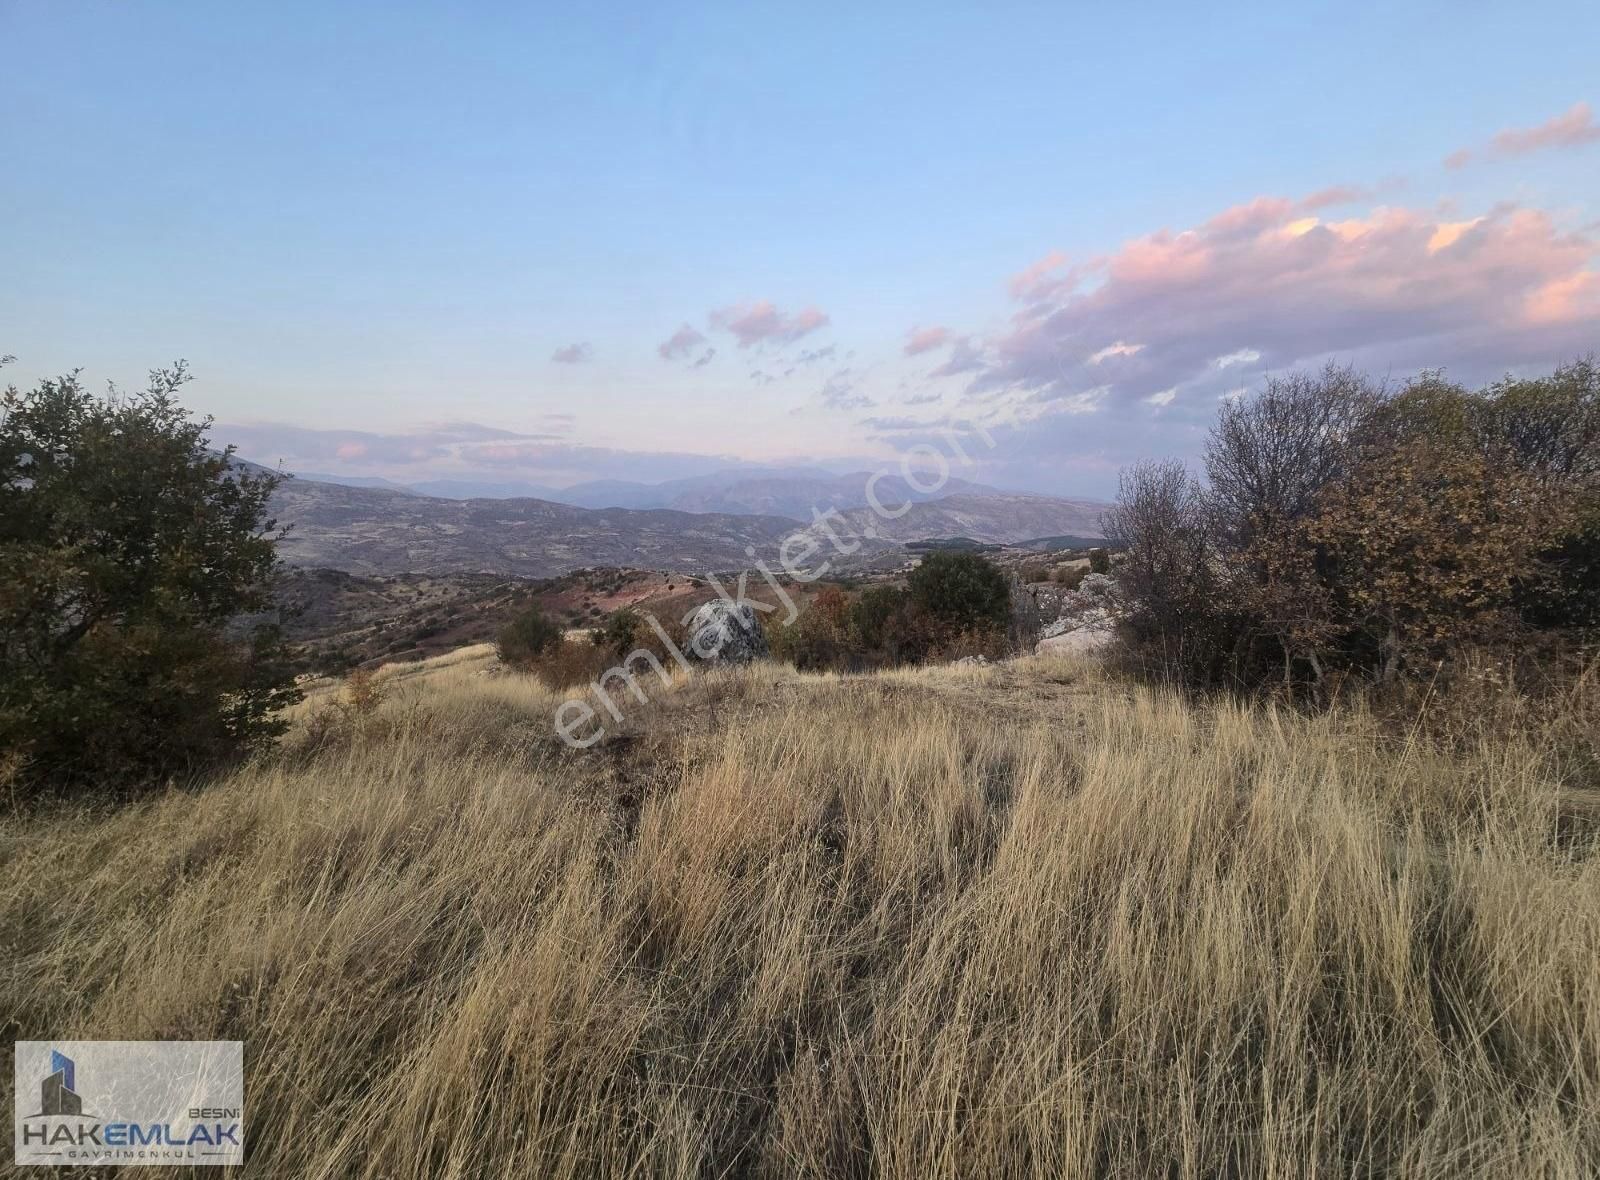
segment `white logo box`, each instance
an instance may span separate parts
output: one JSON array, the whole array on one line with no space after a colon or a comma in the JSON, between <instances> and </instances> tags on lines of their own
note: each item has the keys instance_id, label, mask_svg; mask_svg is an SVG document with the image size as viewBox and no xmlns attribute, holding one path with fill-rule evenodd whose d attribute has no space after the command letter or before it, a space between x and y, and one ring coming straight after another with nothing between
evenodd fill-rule
<instances>
[{"instance_id":1,"label":"white logo box","mask_svg":"<svg viewBox=\"0 0 1600 1180\"><path fill-rule=\"evenodd\" d=\"M244 1161L243 1058L242 1041L72 1041L16 1041L14 1060L15 1091L14 1158L16 1165L84 1166L157 1165L187 1166L236 1165Z\"/></svg>"}]
</instances>

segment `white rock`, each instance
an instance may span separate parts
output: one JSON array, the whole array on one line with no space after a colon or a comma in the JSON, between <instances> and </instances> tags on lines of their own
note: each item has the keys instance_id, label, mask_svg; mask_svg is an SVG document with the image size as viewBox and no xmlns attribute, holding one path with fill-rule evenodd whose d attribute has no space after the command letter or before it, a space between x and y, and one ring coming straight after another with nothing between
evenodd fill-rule
<instances>
[{"instance_id":1,"label":"white rock","mask_svg":"<svg viewBox=\"0 0 1600 1180\"><path fill-rule=\"evenodd\" d=\"M1102 607L1089 610L1072 618L1059 620L1046 628L1035 648L1035 654L1084 654L1100 651L1115 641L1116 618L1109 610Z\"/></svg>"}]
</instances>

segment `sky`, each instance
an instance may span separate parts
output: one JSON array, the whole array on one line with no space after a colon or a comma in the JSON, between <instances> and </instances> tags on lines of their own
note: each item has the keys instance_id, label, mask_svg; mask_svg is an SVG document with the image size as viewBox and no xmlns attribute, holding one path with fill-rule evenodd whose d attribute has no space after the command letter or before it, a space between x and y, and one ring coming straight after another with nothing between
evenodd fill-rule
<instances>
[{"instance_id":1,"label":"sky","mask_svg":"<svg viewBox=\"0 0 1600 1180\"><path fill-rule=\"evenodd\" d=\"M186 357L195 376L186 400L247 458L309 472L567 485L590 478L664 480L746 463L879 467L956 436L982 439L962 477L1016 489L1100 497L1135 458L1196 455L1219 402L1276 374L1337 361L1394 381L1430 367L1473 385L1600 351L1600 4L1571 3L644 5L191 3L0 0L0 350L17 385L80 367L86 380L137 389L148 369Z\"/></svg>"}]
</instances>

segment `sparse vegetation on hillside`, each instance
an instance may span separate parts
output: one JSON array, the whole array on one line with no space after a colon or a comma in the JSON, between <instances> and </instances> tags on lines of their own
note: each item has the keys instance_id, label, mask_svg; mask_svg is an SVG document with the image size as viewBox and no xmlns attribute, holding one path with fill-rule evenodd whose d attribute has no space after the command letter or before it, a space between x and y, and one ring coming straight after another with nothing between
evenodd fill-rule
<instances>
[{"instance_id":1,"label":"sparse vegetation on hillside","mask_svg":"<svg viewBox=\"0 0 1600 1180\"><path fill-rule=\"evenodd\" d=\"M1124 474L1119 502L1107 515L1108 531L1129 550L1119 569L1134 648L1146 663L1193 684L1252 688L1268 681L1325 700L1331 683L1351 676L1388 685L1401 676L1428 677L1470 645L1509 648L1533 629L1579 631L1595 624L1594 553L1600 501L1600 369L1584 361L1539 380L1507 381L1475 393L1427 373L1390 393L1345 368L1270 380L1257 395L1224 404L1205 452L1206 483L1198 483L1177 462L1140 464Z\"/></svg>"},{"instance_id":2,"label":"sparse vegetation on hillside","mask_svg":"<svg viewBox=\"0 0 1600 1180\"><path fill-rule=\"evenodd\" d=\"M628 715L620 739L578 754L549 732L556 696L530 677L477 675L487 656L468 653L383 674L381 704L340 740L309 748L297 730L284 751L189 797L160 797L113 812L12 815L0 822L5 1034L244 1039L250 1099L249 1174L368 1177L669 1175L952 1176L956 1175L1582 1177L1600 1170L1600 800L1593 768L1600 710L1594 676L1544 714L1502 689L1445 748L1395 740L1358 712L1303 716L1122 688L1068 662L925 669L854 678L804 677L770 666L689 676Z\"/></svg>"},{"instance_id":3,"label":"sparse vegetation on hillside","mask_svg":"<svg viewBox=\"0 0 1600 1180\"><path fill-rule=\"evenodd\" d=\"M563 642L563 630L536 607L530 607L522 612L503 628L496 641L497 654L502 663L513 668L529 668L552 647Z\"/></svg>"},{"instance_id":4,"label":"sparse vegetation on hillside","mask_svg":"<svg viewBox=\"0 0 1600 1180\"><path fill-rule=\"evenodd\" d=\"M891 581L849 591L842 583L820 584L808 604L793 624L770 616L765 623L771 654L803 671L859 671L974 655L997 658L1016 648L1006 633L1014 611L1008 576L986 558L973 552L940 550L926 555L902 586Z\"/></svg>"}]
</instances>

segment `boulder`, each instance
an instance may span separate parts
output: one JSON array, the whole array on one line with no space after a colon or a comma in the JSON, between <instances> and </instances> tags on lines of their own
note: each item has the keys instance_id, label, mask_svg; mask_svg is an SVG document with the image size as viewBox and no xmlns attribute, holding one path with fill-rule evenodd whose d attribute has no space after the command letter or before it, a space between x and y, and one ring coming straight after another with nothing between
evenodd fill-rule
<instances>
[{"instance_id":1,"label":"boulder","mask_svg":"<svg viewBox=\"0 0 1600 1180\"><path fill-rule=\"evenodd\" d=\"M712 664L744 664L769 655L769 648L757 614L749 604L717 599L704 604L693 613L687 625L688 640L683 650L689 659Z\"/></svg>"},{"instance_id":2,"label":"boulder","mask_svg":"<svg viewBox=\"0 0 1600 1180\"><path fill-rule=\"evenodd\" d=\"M1060 619L1046 627L1034 649L1036 654L1087 654L1102 650L1115 640L1116 617L1108 608L1095 607L1068 618Z\"/></svg>"}]
</instances>

